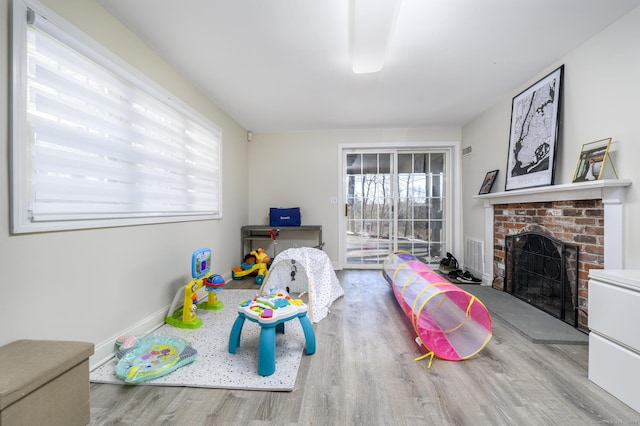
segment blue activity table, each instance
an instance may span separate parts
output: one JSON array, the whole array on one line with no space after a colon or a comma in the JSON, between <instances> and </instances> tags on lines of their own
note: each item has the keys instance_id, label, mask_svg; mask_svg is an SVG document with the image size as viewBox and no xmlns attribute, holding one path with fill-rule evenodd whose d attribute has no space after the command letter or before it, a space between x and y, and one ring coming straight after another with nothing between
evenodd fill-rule
<instances>
[{"instance_id":1,"label":"blue activity table","mask_svg":"<svg viewBox=\"0 0 640 426\"><path fill-rule=\"evenodd\" d=\"M284 333L284 324L288 321L298 317L305 337L307 355L315 354L315 334L311 323L307 315L308 307L300 300L291 300L286 291L275 290L268 296L258 297L252 300L247 300L240 304L237 317L231 331L229 341L229 352L235 354L240 342L242 328L246 319L259 324L261 328L258 355L258 375L269 376L275 372L276 333Z\"/></svg>"}]
</instances>

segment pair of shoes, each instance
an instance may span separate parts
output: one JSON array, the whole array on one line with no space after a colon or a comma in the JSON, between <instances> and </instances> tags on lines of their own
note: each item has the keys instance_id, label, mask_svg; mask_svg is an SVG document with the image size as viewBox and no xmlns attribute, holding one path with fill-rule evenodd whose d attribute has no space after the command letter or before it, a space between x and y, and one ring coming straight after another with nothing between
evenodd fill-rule
<instances>
[{"instance_id":1,"label":"pair of shoes","mask_svg":"<svg viewBox=\"0 0 640 426\"><path fill-rule=\"evenodd\" d=\"M439 266L439 270L447 275L451 272L457 271L459 267L459 264L456 258L452 254L447 252L446 255L448 257L441 259Z\"/></svg>"},{"instance_id":2,"label":"pair of shoes","mask_svg":"<svg viewBox=\"0 0 640 426\"><path fill-rule=\"evenodd\" d=\"M464 283L477 283L481 282L481 279L475 277L468 271L459 271L456 277L458 280Z\"/></svg>"}]
</instances>

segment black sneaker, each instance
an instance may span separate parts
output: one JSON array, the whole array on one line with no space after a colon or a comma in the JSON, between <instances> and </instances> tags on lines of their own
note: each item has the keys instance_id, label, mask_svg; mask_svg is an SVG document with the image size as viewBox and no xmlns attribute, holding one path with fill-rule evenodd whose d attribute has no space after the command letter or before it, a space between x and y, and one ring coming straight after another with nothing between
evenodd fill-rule
<instances>
[{"instance_id":1,"label":"black sneaker","mask_svg":"<svg viewBox=\"0 0 640 426\"><path fill-rule=\"evenodd\" d=\"M462 274L462 270L457 269L448 273L447 275L450 280L458 280L458 275Z\"/></svg>"},{"instance_id":2,"label":"black sneaker","mask_svg":"<svg viewBox=\"0 0 640 426\"><path fill-rule=\"evenodd\" d=\"M477 283L481 282L481 279L475 277L468 271L463 271L465 272L460 271L457 276L456 278L460 281L464 283Z\"/></svg>"}]
</instances>

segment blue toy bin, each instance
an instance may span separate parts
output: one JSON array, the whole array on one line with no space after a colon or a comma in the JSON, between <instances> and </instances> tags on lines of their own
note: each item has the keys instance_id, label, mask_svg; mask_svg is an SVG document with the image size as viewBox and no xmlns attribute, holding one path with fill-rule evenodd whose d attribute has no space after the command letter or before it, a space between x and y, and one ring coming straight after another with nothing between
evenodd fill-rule
<instances>
[{"instance_id":1,"label":"blue toy bin","mask_svg":"<svg viewBox=\"0 0 640 426\"><path fill-rule=\"evenodd\" d=\"M301 215L299 207L295 207L291 208L270 208L269 218L270 222L270 226L301 226Z\"/></svg>"}]
</instances>

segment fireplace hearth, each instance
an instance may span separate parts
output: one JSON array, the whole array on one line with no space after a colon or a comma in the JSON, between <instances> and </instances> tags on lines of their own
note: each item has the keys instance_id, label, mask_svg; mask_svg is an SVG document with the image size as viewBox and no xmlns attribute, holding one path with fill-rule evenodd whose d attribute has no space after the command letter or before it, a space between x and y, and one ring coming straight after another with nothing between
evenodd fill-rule
<instances>
[{"instance_id":1,"label":"fireplace hearth","mask_svg":"<svg viewBox=\"0 0 640 426\"><path fill-rule=\"evenodd\" d=\"M579 249L578 245L566 243L551 236L539 232L531 231L505 237L505 251L506 269L504 291L560 319L574 327L578 327L578 265Z\"/></svg>"}]
</instances>

